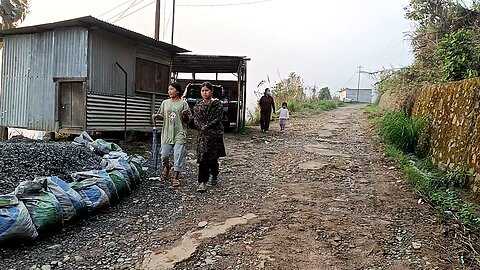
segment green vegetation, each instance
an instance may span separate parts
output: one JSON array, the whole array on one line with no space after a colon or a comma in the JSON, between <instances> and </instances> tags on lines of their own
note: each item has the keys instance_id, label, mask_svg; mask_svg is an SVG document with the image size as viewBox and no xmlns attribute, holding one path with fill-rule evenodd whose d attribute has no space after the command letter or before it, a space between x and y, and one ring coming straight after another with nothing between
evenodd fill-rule
<instances>
[{"instance_id":1,"label":"green vegetation","mask_svg":"<svg viewBox=\"0 0 480 270\"><path fill-rule=\"evenodd\" d=\"M293 101L288 103L288 108L290 112L312 112L327 111L332 110L341 106L343 106L343 102L336 100L313 100L309 99L301 102ZM258 124L260 120L260 113L257 107L257 109L255 112L249 111L247 115L247 119L246 126L250 126Z\"/></svg>"},{"instance_id":2,"label":"green vegetation","mask_svg":"<svg viewBox=\"0 0 480 270\"><path fill-rule=\"evenodd\" d=\"M252 126L258 124L259 124L260 120L260 112L257 107L257 110L253 112L252 111L248 111L247 116L246 126Z\"/></svg>"},{"instance_id":3,"label":"green vegetation","mask_svg":"<svg viewBox=\"0 0 480 270\"><path fill-rule=\"evenodd\" d=\"M465 224L480 228L480 218L476 213L476 205L464 202L457 194L454 189L449 188L445 188L445 183L448 183L448 176L433 167L429 159L417 160L412 156L408 156L393 145L387 145L386 148L387 155L393 159L396 163L400 165L409 183L411 183L422 196L427 201L443 214L460 221ZM443 182L442 179L447 179L447 182Z\"/></svg>"},{"instance_id":4,"label":"green vegetation","mask_svg":"<svg viewBox=\"0 0 480 270\"><path fill-rule=\"evenodd\" d=\"M1 6L2 12L0 12L0 29L4 30L5 29L9 29L17 27L18 24L24 20L26 16L29 12L30 0L1 0Z\"/></svg>"},{"instance_id":5,"label":"green vegetation","mask_svg":"<svg viewBox=\"0 0 480 270\"><path fill-rule=\"evenodd\" d=\"M366 113L368 118L373 120L378 121L383 114L383 112L380 108L378 104L378 103L374 104L369 104L365 109L365 113Z\"/></svg>"},{"instance_id":6,"label":"green vegetation","mask_svg":"<svg viewBox=\"0 0 480 270\"><path fill-rule=\"evenodd\" d=\"M380 81L377 86L379 96L386 92L393 92L408 93L426 85L461 80L478 76L480 72L480 28L476 25L480 25L480 1L476 0L467 2L454 0L411 0L405 9L407 18L413 22L414 28L408 38L411 42L415 59L413 64L400 70L393 70L384 71L380 76Z\"/></svg>"},{"instance_id":7,"label":"green vegetation","mask_svg":"<svg viewBox=\"0 0 480 270\"><path fill-rule=\"evenodd\" d=\"M307 101L299 102L293 101L288 104L289 110L293 112L302 111L328 111L336 108L343 105L343 102L342 102L338 100L305 100Z\"/></svg>"},{"instance_id":8,"label":"green vegetation","mask_svg":"<svg viewBox=\"0 0 480 270\"><path fill-rule=\"evenodd\" d=\"M387 142L395 146L401 150L407 153L414 153L417 145L420 134L424 126L424 121L415 119L409 116L403 112L388 112L382 116L378 122L379 134L382 139Z\"/></svg>"},{"instance_id":9,"label":"green vegetation","mask_svg":"<svg viewBox=\"0 0 480 270\"><path fill-rule=\"evenodd\" d=\"M331 96L329 87L324 87L317 91L317 86L306 86L301 77L292 71L288 77L277 82L273 87L269 87L271 91L272 96L275 100L276 108L280 108L283 102L287 102L287 105L290 112L309 112L328 111L343 105L341 101L332 99ZM260 110L257 105L255 111L249 111L247 114L247 119L246 126L250 126L258 124L260 120ZM263 80L257 85L257 91L255 91L258 101L264 93L264 88L267 81Z\"/></svg>"},{"instance_id":10,"label":"green vegetation","mask_svg":"<svg viewBox=\"0 0 480 270\"><path fill-rule=\"evenodd\" d=\"M461 29L450 34L446 34L441 41L437 50L437 57L439 60L444 81L453 81L476 77L478 76L480 68L480 63L479 59L480 51L480 47L474 43L474 36L475 34L472 30Z\"/></svg>"},{"instance_id":11,"label":"green vegetation","mask_svg":"<svg viewBox=\"0 0 480 270\"><path fill-rule=\"evenodd\" d=\"M418 152L419 141L428 140L425 136L426 121L415 120L403 112L391 112L381 113L377 105L370 105L366 110L373 122L376 126L380 137L386 144L385 149L387 156L394 160L402 169L408 182L413 185L423 198L434 206L442 214L460 221L464 224L480 228L480 218L476 211L478 206L463 201L456 191L456 188L465 188L472 174L461 167L456 168L447 172L441 171L434 165L429 157L423 158L419 158L412 153Z\"/></svg>"},{"instance_id":12,"label":"green vegetation","mask_svg":"<svg viewBox=\"0 0 480 270\"><path fill-rule=\"evenodd\" d=\"M315 86L314 85L311 89L311 99L324 100L331 100L332 98L331 96L329 87L324 87L319 90L321 91L317 91L317 87Z\"/></svg>"},{"instance_id":13,"label":"green vegetation","mask_svg":"<svg viewBox=\"0 0 480 270\"><path fill-rule=\"evenodd\" d=\"M410 0L405 10L405 17L413 22L414 28L408 37L411 42L415 59L413 64L401 69L384 71L380 76L380 80L377 86L377 92L380 97L386 93L390 94L385 104L401 104L401 112L381 112L375 105L366 109L369 116L377 126L380 138L387 144L386 150L389 156L401 165L407 178L424 197L428 201L443 213L472 226L480 227L479 217L475 214L476 206L463 202L459 195L458 190L468 187L473 176L462 166L444 171L439 169L434 165L429 157L430 151L430 135L433 122L429 119L416 120L411 117L412 108L419 89L424 86L472 78L480 75L480 15L480 0L467 1L447 0ZM403 99L391 102L390 98L396 98Z\"/></svg>"}]
</instances>

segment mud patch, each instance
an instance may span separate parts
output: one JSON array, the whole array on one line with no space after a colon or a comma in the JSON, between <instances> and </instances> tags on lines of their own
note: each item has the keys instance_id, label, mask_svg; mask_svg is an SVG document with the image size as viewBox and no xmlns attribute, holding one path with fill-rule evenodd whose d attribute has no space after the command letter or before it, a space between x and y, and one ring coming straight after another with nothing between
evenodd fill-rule
<instances>
[{"instance_id":1,"label":"mud patch","mask_svg":"<svg viewBox=\"0 0 480 270\"><path fill-rule=\"evenodd\" d=\"M329 149L325 149L323 144L311 144L309 145L305 145L304 148L306 152L318 154L324 156L337 157L350 158L350 155L342 153Z\"/></svg>"},{"instance_id":2,"label":"mud patch","mask_svg":"<svg viewBox=\"0 0 480 270\"><path fill-rule=\"evenodd\" d=\"M329 164L323 161L319 160L313 160L298 165L300 169L309 170L319 170L327 168L329 165Z\"/></svg>"},{"instance_id":3,"label":"mud patch","mask_svg":"<svg viewBox=\"0 0 480 270\"><path fill-rule=\"evenodd\" d=\"M331 123L333 122L325 124L322 127L323 130L334 131L339 129L340 128L339 124L335 123Z\"/></svg>"},{"instance_id":4,"label":"mud patch","mask_svg":"<svg viewBox=\"0 0 480 270\"><path fill-rule=\"evenodd\" d=\"M333 136L333 133L329 130L320 130L315 134L319 137L324 138L328 138Z\"/></svg>"},{"instance_id":5,"label":"mud patch","mask_svg":"<svg viewBox=\"0 0 480 270\"><path fill-rule=\"evenodd\" d=\"M146 257L143 263L142 269L147 270L153 270L170 269L174 268L176 264L189 258L196 251L202 240L212 238L225 233L233 227L237 225L246 224L248 221L257 217L255 214L248 214L241 217L233 218L226 220L224 224L212 226L208 226L200 230L194 231L190 231L183 235L178 245L169 250L156 252Z\"/></svg>"}]
</instances>

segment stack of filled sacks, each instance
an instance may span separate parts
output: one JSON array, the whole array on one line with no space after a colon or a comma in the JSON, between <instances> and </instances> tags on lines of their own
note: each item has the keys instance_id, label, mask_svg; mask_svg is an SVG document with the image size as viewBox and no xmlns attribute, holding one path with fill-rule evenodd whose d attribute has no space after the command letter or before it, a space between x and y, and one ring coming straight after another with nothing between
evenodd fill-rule
<instances>
[{"instance_id":1,"label":"stack of filled sacks","mask_svg":"<svg viewBox=\"0 0 480 270\"><path fill-rule=\"evenodd\" d=\"M43 231L63 225L64 222L83 215L93 213L99 209L117 203L124 197L130 194L131 190L140 183L140 175L143 170L142 164L146 161L142 156L129 156L125 153L120 151L108 151L104 149L112 149L121 150L118 146L108 147L102 147L103 154L102 161L102 170L95 170L72 173L69 183L55 176L49 177L41 177L21 182L17 187L14 192L0 197L0 242L19 239L34 239ZM102 139L97 145L106 145Z\"/></svg>"}]
</instances>

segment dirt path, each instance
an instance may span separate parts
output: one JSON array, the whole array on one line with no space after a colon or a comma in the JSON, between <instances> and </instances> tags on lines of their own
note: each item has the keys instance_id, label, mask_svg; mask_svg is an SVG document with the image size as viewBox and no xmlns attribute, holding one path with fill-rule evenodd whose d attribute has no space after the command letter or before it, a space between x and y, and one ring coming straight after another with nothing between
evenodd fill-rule
<instances>
[{"instance_id":1,"label":"dirt path","mask_svg":"<svg viewBox=\"0 0 480 270\"><path fill-rule=\"evenodd\" d=\"M460 227L440 219L429 205L418 203L419 197L402 178L401 174L373 143L361 105L350 105L330 112L314 115L294 115L285 134L277 132L277 123L272 123L272 131L264 134L254 129L251 134L242 136L227 134L225 138L228 156L222 160L219 185L202 194L196 193L196 165L193 159L193 145L189 145L187 171L181 188L175 189L160 181L146 181L130 196L120 203L98 214L66 226L62 231L44 237L31 244L0 250L1 269L74 269L366 269L475 269L465 254L465 246L457 233Z\"/></svg>"},{"instance_id":2,"label":"dirt path","mask_svg":"<svg viewBox=\"0 0 480 270\"><path fill-rule=\"evenodd\" d=\"M227 212L217 211L215 205L206 206L205 213L198 213L199 219L215 223L227 218L244 214L249 211L258 216L245 226L238 226L227 234L209 240L189 259L177 265L176 269L188 269L207 266L212 269L446 269L465 268L460 262L462 250L454 237L448 238L448 231L430 206L418 203L419 196L403 181L397 169L385 159L380 150L374 148L371 138L367 132L366 120L362 113L363 106L353 105L317 116L304 116L291 121L288 133L282 134L275 131L265 134L254 132L251 140L236 142L228 139L229 157L225 159L222 167L231 169L233 173L223 177L241 184L248 183L259 186L259 194L266 188L265 199L253 206L247 208L248 201L240 201L229 207Z\"/></svg>"}]
</instances>

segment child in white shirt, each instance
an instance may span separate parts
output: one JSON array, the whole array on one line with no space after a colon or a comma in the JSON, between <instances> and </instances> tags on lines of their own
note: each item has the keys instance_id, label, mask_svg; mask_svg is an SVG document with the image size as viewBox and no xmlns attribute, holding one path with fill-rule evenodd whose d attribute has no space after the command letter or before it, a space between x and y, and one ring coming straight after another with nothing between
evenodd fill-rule
<instances>
[{"instance_id":1,"label":"child in white shirt","mask_svg":"<svg viewBox=\"0 0 480 270\"><path fill-rule=\"evenodd\" d=\"M289 118L289 112L287 107L287 103L283 101L282 106L277 112L278 115L279 113L280 131L283 132L285 131L286 122Z\"/></svg>"}]
</instances>

